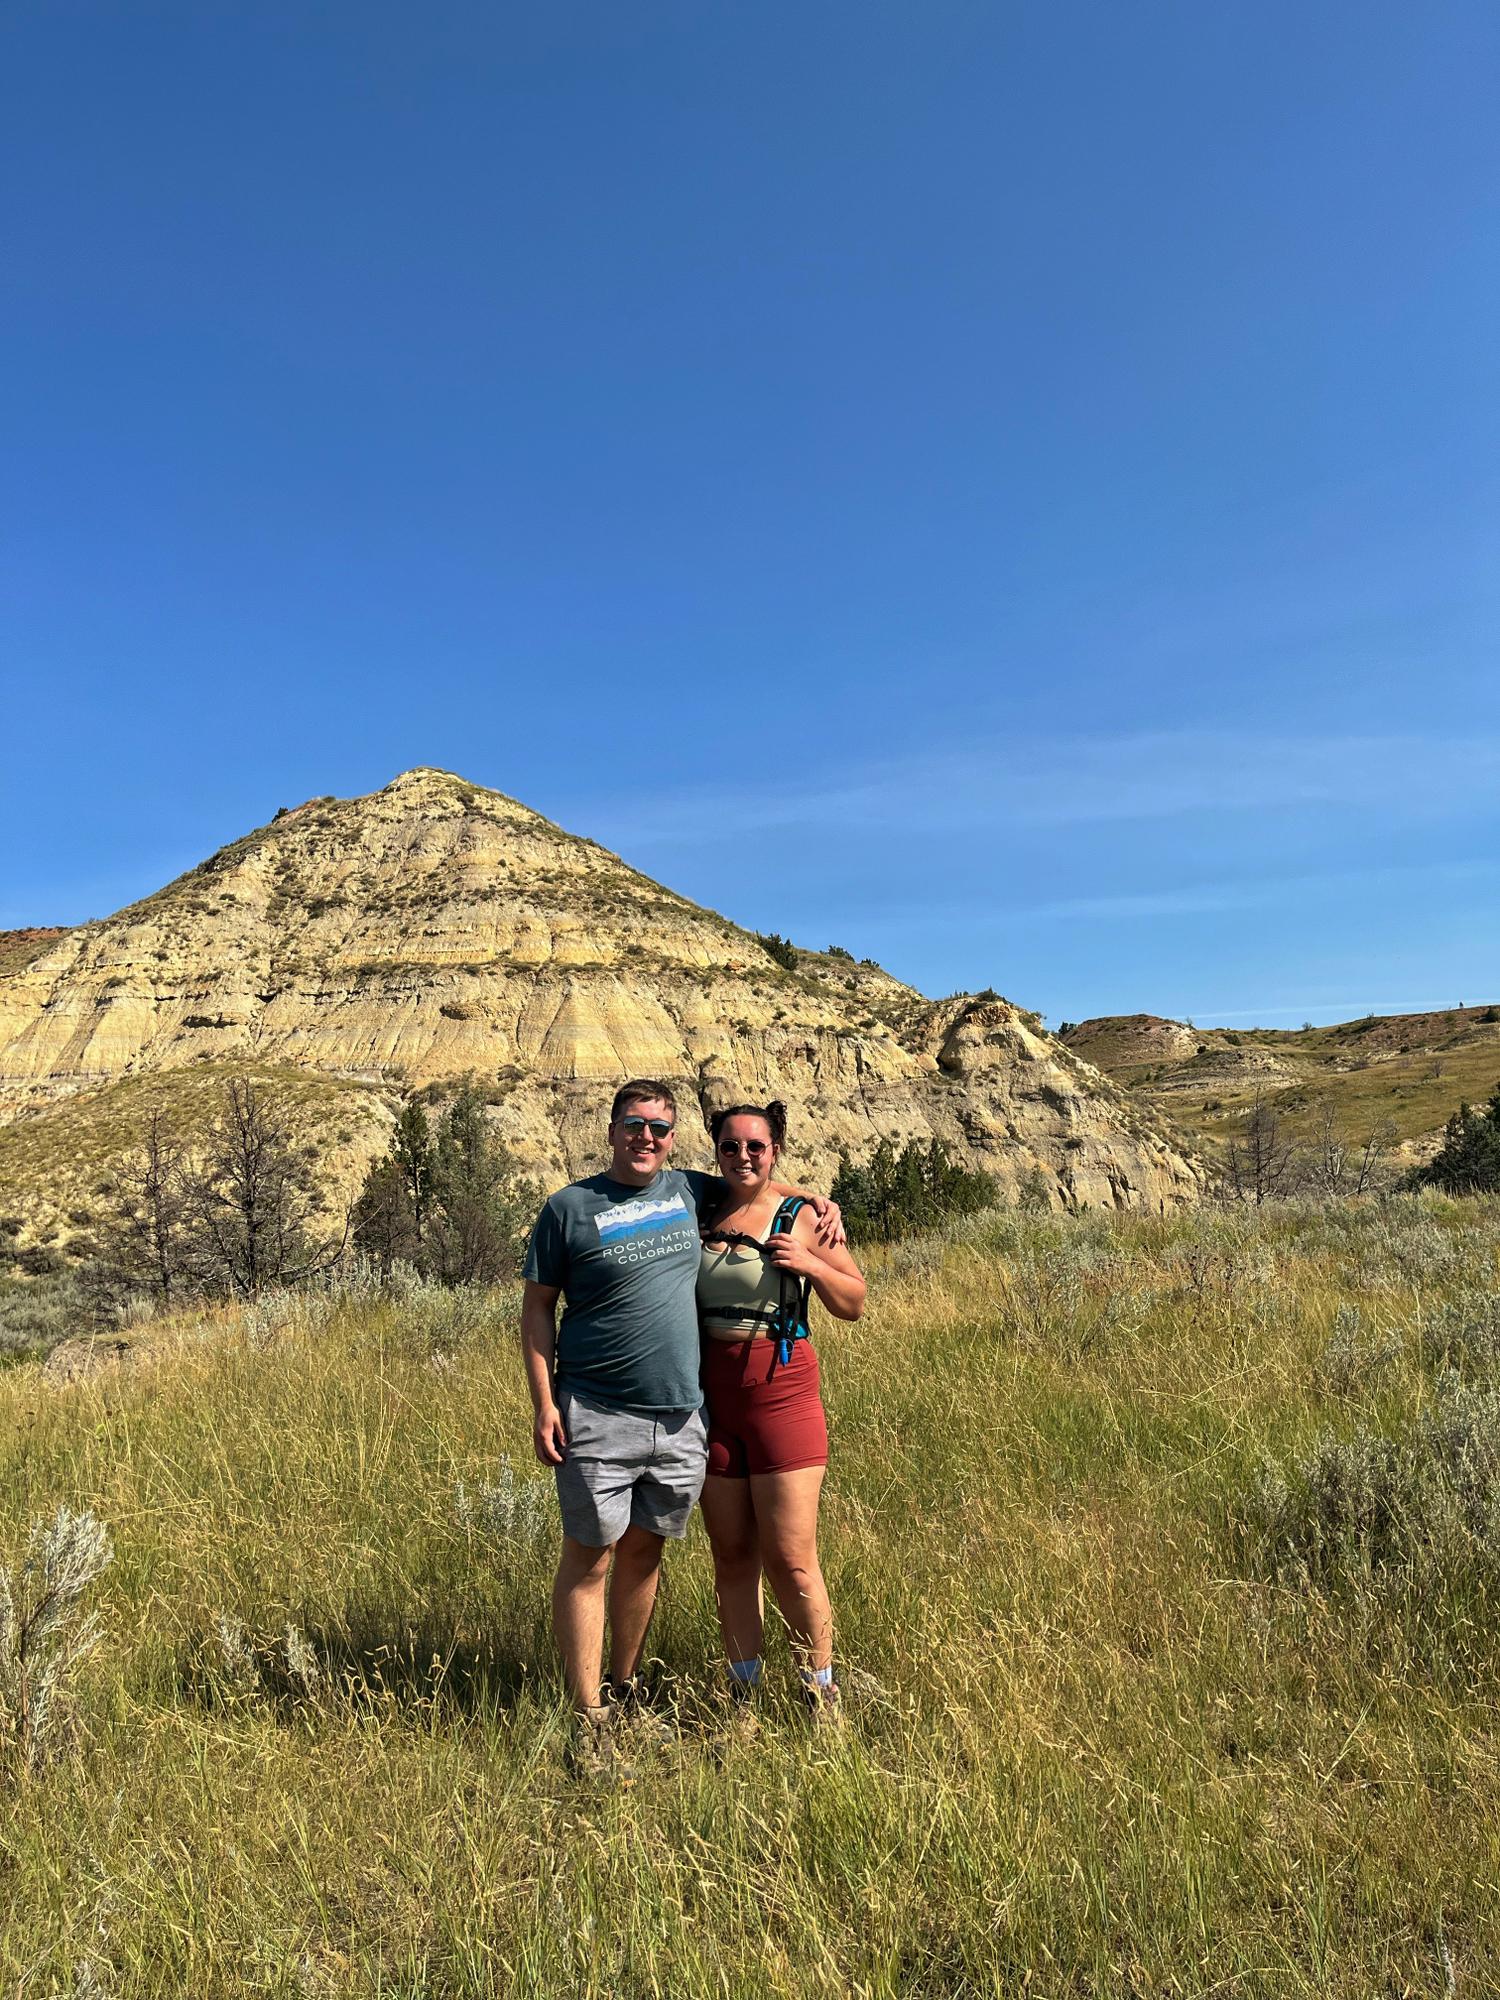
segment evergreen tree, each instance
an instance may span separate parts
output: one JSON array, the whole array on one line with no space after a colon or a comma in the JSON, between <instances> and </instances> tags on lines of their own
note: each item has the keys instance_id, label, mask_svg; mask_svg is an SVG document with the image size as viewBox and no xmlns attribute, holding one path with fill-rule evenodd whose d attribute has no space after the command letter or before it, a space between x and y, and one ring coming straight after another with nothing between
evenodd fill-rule
<instances>
[{"instance_id":1,"label":"evergreen tree","mask_svg":"<svg viewBox=\"0 0 1500 2000\"><path fill-rule=\"evenodd\" d=\"M1477 1110L1463 1102L1446 1123L1444 1144L1432 1161L1412 1175L1412 1184L1436 1186L1451 1194L1474 1194L1500 1191L1500 1085L1485 1108Z\"/></svg>"},{"instance_id":2,"label":"evergreen tree","mask_svg":"<svg viewBox=\"0 0 1500 2000\"><path fill-rule=\"evenodd\" d=\"M388 1283L397 1262L417 1262L419 1242L408 1182L394 1150L392 1154L371 1163L351 1220L356 1248L377 1263L382 1281Z\"/></svg>"},{"instance_id":3,"label":"evergreen tree","mask_svg":"<svg viewBox=\"0 0 1500 2000\"><path fill-rule=\"evenodd\" d=\"M934 1139L925 1147L911 1140L898 1156L890 1139L883 1139L862 1167L842 1154L831 1194L841 1208L851 1242L888 1241L994 1205L997 1198L997 1187L991 1175L959 1167L950 1157L942 1141Z\"/></svg>"},{"instance_id":4,"label":"evergreen tree","mask_svg":"<svg viewBox=\"0 0 1500 2000\"><path fill-rule=\"evenodd\" d=\"M420 1246L425 1236L434 1165L434 1154L427 1117L421 1105L413 1100L403 1107L393 1138L390 1157L402 1179L416 1244Z\"/></svg>"},{"instance_id":5,"label":"evergreen tree","mask_svg":"<svg viewBox=\"0 0 1500 2000\"><path fill-rule=\"evenodd\" d=\"M430 1222L423 1253L423 1264L446 1283L496 1283L515 1274L523 1253L525 1237L541 1199L534 1183L510 1178L507 1163L485 1118L483 1102L471 1082L467 1080L442 1121L432 1156Z\"/></svg>"},{"instance_id":6,"label":"evergreen tree","mask_svg":"<svg viewBox=\"0 0 1500 2000\"><path fill-rule=\"evenodd\" d=\"M513 1177L506 1157L487 1120L482 1098L468 1079L441 1120L434 1138L421 1105L407 1104L399 1117L388 1155L370 1164L354 1213L355 1242L388 1280L397 1262L406 1262L446 1284L494 1284L516 1275L541 1197L534 1182Z\"/></svg>"}]
</instances>

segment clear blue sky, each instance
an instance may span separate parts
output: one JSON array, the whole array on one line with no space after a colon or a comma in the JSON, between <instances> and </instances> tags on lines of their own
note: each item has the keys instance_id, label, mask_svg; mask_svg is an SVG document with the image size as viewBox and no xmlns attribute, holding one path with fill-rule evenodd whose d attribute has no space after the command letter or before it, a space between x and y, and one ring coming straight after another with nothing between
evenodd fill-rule
<instances>
[{"instance_id":1,"label":"clear blue sky","mask_svg":"<svg viewBox=\"0 0 1500 2000\"><path fill-rule=\"evenodd\" d=\"M102 915L304 796L366 792L423 762L502 788L738 921L874 956L930 993L992 985L1056 1020L1133 1009L1268 1024L1499 997L1500 515L1500 9L1475 4L998 4L662 5L13 0L0 17L0 645L0 926Z\"/></svg>"}]
</instances>

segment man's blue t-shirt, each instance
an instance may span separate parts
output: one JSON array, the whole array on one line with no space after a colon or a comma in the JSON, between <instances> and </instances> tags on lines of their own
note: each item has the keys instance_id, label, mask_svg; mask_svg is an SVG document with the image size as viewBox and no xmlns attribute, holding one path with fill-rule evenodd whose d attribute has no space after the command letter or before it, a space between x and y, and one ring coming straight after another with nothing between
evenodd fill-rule
<instances>
[{"instance_id":1,"label":"man's blue t-shirt","mask_svg":"<svg viewBox=\"0 0 1500 2000\"><path fill-rule=\"evenodd\" d=\"M606 1406L652 1413L694 1410L701 1405L698 1316L695 1291L701 1252L697 1207L722 1195L722 1184L708 1174L664 1168L647 1186L629 1186L602 1173L563 1188L548 1199L533 1230L523 1270L527 1280L562 1288L565 1302L558 1333L555 1374L558 1387L577 1391Z\"/></svg>"}]
</instances>

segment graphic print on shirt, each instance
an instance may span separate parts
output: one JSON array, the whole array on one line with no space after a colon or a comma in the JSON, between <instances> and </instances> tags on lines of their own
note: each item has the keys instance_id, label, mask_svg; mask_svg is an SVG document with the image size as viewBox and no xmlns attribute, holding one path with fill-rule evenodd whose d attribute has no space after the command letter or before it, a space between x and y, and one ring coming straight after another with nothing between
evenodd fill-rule
<instances>
[{"instance_id":1,"label":"graphic print on shirt","mask_svg":"<svg viewBox=\"0 0 1500 2000\"><path fill-rule=\"evenodd\" d=\"M696 1252L699 1246L694 1218L682 1194L617 1203L594 1218L603 1253L612 1262L627 1266L675 1254L689 1246Z\"/></svg>"}]
</instances>

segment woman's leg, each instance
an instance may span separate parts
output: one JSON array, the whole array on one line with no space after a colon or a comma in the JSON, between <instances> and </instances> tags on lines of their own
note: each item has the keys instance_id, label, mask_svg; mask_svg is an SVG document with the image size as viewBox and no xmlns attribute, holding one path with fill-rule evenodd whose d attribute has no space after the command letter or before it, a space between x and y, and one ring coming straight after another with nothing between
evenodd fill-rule
<instances>
[{"instance_id":1,"label":"woman's leg","mask_svg":"<svg viewBox=\"0 0 1500 2000\"><path fill-rule=\"evenodd\" d=\"M711 1544L715 1568L715 1585L721 1629L730 1663L758 1659L762 1651L763 1615L760 1550L748 1479L710 1475L705 1479L701 1505Z\"/></svg>"},{"instance_id":2,"label":"woman's leg","mask_svg":"<svg viewBox=\"0 0 1500 2000\"><path fill-rule=\"evenodd\" d=\"M751 1475L748 1482L761 1563L790 1631L798 1665L815 1671L830 1668L832 1658L832 1620L829 1599L819 1561L816 1540L818 1509L825 1468L820 1465L793 1470Z\"/></svg>"}]
</instances>

